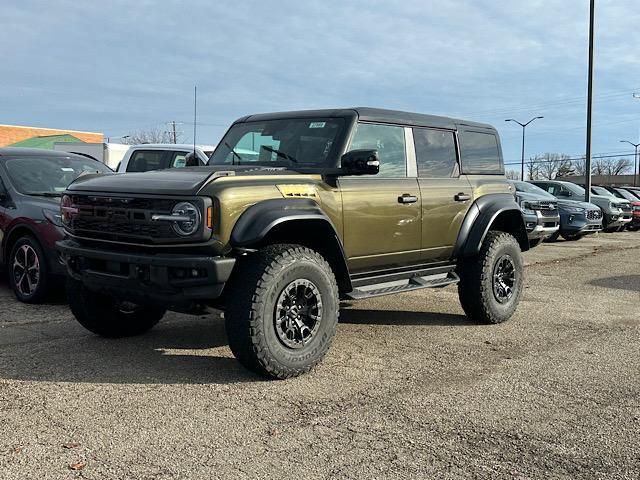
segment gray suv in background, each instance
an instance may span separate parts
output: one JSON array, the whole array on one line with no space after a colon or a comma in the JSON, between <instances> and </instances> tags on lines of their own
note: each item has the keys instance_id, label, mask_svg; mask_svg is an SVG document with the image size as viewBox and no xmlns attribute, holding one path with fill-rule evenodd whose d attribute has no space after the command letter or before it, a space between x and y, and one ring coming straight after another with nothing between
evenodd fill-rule
<instances>
[{"instance_id":1,"label":"gray suv in background","mask_svg":"<svg viewBox=\"0 0 640 480\"><path fill-rule=\"evenodd\" d=\"M607 196L595 195L591 195L591 204L597 205L601 210L603 215L602 220L602 230L609 232L616 231L625 224L624 217L624 212L622 206L622 201ZM556 180L532 181L531 182L559 199L565 199L582 201L585 197L585 190L580 186L570 182Z\"/></svg>"},{"instance_id":2,"label":"gray suv in background","mask_svg":"<svg viewBox=\"0 0 640 480\"><path fill-rule=\"evenodd\" d=\"M582 201L584 196L581 197L568 188L577 186L568 182L552 181L534 181L529 183L531 183L557 199L560 216L560 231L549 237L549 240L554 241L561 235L565 240L577 240L586 235L602 230L603 213L601 209L595 204ZM564 187L566 183L570 187Z\"/></svg>"},{"instance_id":3,"label":"gray suv in background","mask_svg":"<svg viewBox=\"0 0 640 480\"><path fill-rule=\"evenodd\" d=\"M558 232L560 227L560 215L556 198L537 187L529 183L520 181L510 181L516 191L515 195L517 203L520 205L524 219L530 246L533 247L537 245L545 239L552 236Z\"/></svg>"}]
</instances>

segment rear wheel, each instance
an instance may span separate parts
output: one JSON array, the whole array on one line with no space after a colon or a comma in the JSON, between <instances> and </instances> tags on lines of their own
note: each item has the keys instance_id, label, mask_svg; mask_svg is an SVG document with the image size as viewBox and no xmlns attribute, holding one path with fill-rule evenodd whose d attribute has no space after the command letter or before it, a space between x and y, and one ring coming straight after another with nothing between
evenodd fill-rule
<instances>
[{"instance_id":1,"label":"rear wheel","mask_svg":"<svg viewBox=\"0 0 640 480\"><path fill-rule=\"evenodd\" d=\"M10 254L8 265L10 286L13 290L16 297L19 301L26 303L39 303L46 297L48 290L48 269L47 262L42 249L36 239L30 236L23 236L14 244Z\"/></svg>"},{"instance_id":2,"label":"rear wheel","mask_svg":"<svg viewBox=\"0 0 640 480\"><path fill-rule=\"evenodd\" d=\"M479 253L473 257L462 259L458 268L460 279L458 286L459 297L463 308L468 318L475 322L492 324L504 322L513 315L522 295L524 278L524 265L519 244L513 236L507 233L498 231L489 231L486 236Z\"/></svg>"},{"instance_id":3,"label":"rear wheel","mask_svg":"<svg viewBox=\"0 0 640 480\"><path fill-rule=\"evenodd\" d=\"M332 269L323 257L315 251L296 245L277 244L269 246L242 259L230 283L225 319L230 348L236 357L246 368L265 376L281 379L296 376L308 371L324 357L330 346L336 331L339 311L338 289Z\"/></svg>"},{"instance_id":4,"label":"rear wheel","mask_svg":"<svg viewBox=\"0 0 640 480\"><path fill-rule=\"evenodd\" d=\"M166 313L165 309L154 307L142 306L118 300L110 296L88 290L79 281L69 278L67 282L67 295L70 309L80 324L88 330L103 337L116 338L138 335L146 332L155 326Z\"/></svg>"}]
</instances>

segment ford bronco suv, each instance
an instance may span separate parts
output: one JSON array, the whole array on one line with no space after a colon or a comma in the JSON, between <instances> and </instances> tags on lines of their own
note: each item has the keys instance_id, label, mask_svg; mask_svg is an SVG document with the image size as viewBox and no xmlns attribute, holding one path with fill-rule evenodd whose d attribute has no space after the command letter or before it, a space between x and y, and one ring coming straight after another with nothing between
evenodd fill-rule
<instances>
[{"instance_id":1,"label":"ford bronco suv","mask_svg":"<svg viewBox=\"0 0 640 480\"><path fill-rule=\"evenodd\" d=\"M305 373L324 357L336 332L340 299L359 299L457 283L461 305L472 322L499 323L511 318L523 291L523 262L521 252L529 248L525 225L511 185L506 182L498 133L488 125L434 116L367 108L357 108L250 115L234 121L213 153L208 166L139 173L83 176L70 185L62 201L62 217L68 238L58 243L69 272L68 297L72 313L86 329L108 338L140 334L154 327L168 309L185 312L203 312L209 307L223 309L230 349L244 366L268 377L285 378Z\"/></svg>"}]
</instances>

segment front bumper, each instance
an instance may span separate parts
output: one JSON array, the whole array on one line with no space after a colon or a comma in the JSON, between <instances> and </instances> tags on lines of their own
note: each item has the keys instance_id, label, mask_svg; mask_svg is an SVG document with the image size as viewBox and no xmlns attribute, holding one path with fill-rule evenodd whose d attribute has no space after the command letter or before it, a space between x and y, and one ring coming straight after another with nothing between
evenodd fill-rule
<instances>
[{"instance_id":1,"label":"front bumper","mask_svg":"<svg viewBox=\"0 0 640 480\"><path fill-rule=\"evenodd\" d=\"M523 213L529 241L530 240L536 240L542 238L547 238L559 230L560 226L560 215L548 216L543 215L541 211L535 209L534 213Z\"/></svg>"},{"instance_id":2,"label":"front bumper","mask_svg":"<svg viewBox=\"0 0 640 480\"><path fill-rule=\"evenodd\" d=\"M124 253L83 246L72 240L67 239L57 242L57 246L66 264L67 272L71 277L81 282L90 290L108 293L121 300L126 300L141 304L158 304L168 307L176 305L210 301L220 297L235 265L235 258L227 257L160 253L156 254Z\"/></svg>"},{"instance_id":3,"label":"front bumper","mask_svg":"<svg viewBox=\"0 0 640 480\"><path fill-rule=\"evenodd\" d=\"M579 234L580 235L585 235L597 232L602 230L602 219L597 219L593 220L586 217L584 213L577 213L561 212L561 221L560 232L573 235Z\"/></svg>"}]
</instances>

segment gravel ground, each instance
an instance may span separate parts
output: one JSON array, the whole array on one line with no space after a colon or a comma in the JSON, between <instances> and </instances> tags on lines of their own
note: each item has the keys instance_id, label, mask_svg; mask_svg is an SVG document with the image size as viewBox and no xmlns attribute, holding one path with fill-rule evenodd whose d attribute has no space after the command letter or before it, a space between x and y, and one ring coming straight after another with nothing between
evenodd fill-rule
<instances>
[{"instance_id":1,"label":"gravel ground","mask_svg":"<svg viewBox=\"0 0 640 480\"><path fill-rule=\"evenodd\" d=\"M4 283L0 287L0 479L44 479L349 478L485 478L640 479L640 234L622 233L544 245L526 254L527 289L516 315L509 322L492 327L469 324L459 306L456 289L424 290L345 305L336 340L325 361L309 374L289 381L265 381L239 367L226 344L224 326L219 316L193 317L171 314L155 329L143 337L113 341L96 338L77 325L63 303L27 307L16 302Z\"/></svg>"}]
</instances>

